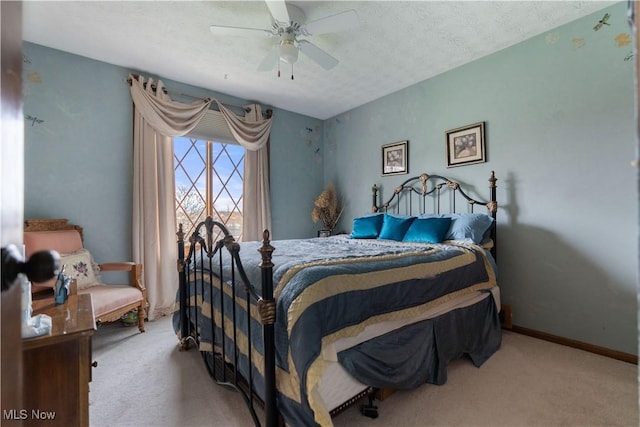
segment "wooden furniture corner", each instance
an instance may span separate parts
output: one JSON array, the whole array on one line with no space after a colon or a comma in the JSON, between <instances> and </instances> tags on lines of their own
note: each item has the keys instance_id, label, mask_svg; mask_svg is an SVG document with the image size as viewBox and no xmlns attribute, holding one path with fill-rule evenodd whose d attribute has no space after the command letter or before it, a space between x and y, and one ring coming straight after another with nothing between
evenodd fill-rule
<instances>
[{"instance_id":1,"label":"wooden furniture corner","mask_svg":"<svg viewBox=\"0 0 640 427\"><path fill-rule=\"evenodd\" d=\"M81 226L68 223L68 219L61 218L59 219L29 219L24 221L24 231L42 231L65 230L77 230L79 233L82 240L84 241L83 230Z\"/></svg>"},{"instance_id":2,"label":"wooden furniture corner","mask_svg":"<svg viewBox=\"0 0 640 427\"><path fill-rule=\"evenodd\" d=\"M52 318L52 330L48 335L22 339L23 388L23 411L19 414L24 417L24 425L71 426L89 427L89 383L91 379L92 360L91 341L96 326L94 318L91 295L71 295L65 304L44 306L33 314L46 314Z\"/></svg>"}]
</instances>

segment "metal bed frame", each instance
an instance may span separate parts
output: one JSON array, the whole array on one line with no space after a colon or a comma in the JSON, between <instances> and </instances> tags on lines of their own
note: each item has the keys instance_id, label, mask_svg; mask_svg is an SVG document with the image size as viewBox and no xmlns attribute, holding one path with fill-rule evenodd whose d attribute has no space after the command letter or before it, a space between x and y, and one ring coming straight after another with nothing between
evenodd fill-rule
<instances>
[{"instance_id":1,"label":"metal bed frame","mask_svg":"<svg viewBox=\"0 0 640 427\"><path fill-rule=\"evenodd\" d=\"M408 179L394 189L392 196L385 202L378 206L378 200L381 188L376 185L372 186L372 212L389 212L389 208L391 213L410 215L414 214L414 200L417 207L417 214L426 214L429 198L433 204L432 213L439 214L444 209L441 203L441 196L445 190L450 190L449 197L450 206L447 212L456 213L456 201L458 193L465 200L469 212L473 213L476 205L485 206L494 220L490 233L493 244L491 252L495 259L497 254L496 248L497 236L496 218L498 205L496 198L496 181L495 172L491 171L489 180L490 196L489 201L483 202L469 196L461 187L460 183L439 175L422 174Z\"/></svg>"},{"instance_id":2,"label":"metal bed frame","mask_svg":"<svg viewBox=\"0 0 640 427\"><path fill-rule=\"evenodd\" d=\"M197 256L213 265L214 255L218 254L222 263L222 248L226 249L231 256L233 273L229 278L220 277L220 284L226 280L234 284L238 278L243 283L244 295L236 295L236 287L232 285L232 302L237 298L244 302L249 323L251 319L250 308L252 302L257 305L261 323L264 343L264 400L256 392L252 374L254 363L251 356L251 327L247 330L249 350L247 355L249 366L247 379L242 375L236 366L239 356L238 347L235 343L237 328L233 323L233 352L229 355L224 344L219 352L203 352L202 356L210 374L217 383L239 391L243 397L256 426L272 427L283 424L276 403L276 367L274 326L276 319L276 303L274 295L272 252L276 249L270 244L270 234L268 230L263 231L262 245L258 250L261 254L261 290L260 295L248 279L239 256L240 245L223 224L208 217L198 225L189 239L189 251L185 258L185 235L181 223L178 232L178 256L180 319L180 350L188 349L193 344L198 345L197 316L193 320L188 317L189 301L197 295L191 295L187 280L190 274L201 274L204 280L205 271L191 270L191 265ZM379 205L380 187L373 185L372 212L400 212L402 196L406 200L405 213L411 214L413 210L413 198L417 198L418 214L426 213L427 201L432 197L434 205L433 213L441 213L440 197L443 190L450 189L453 194L449 212L455 212L456 191L466 200L470 213L476 205L485 206L495 220L497 211L495 174L492 170L489 180L490 186L490 200L484 203L469 196L460 188L460 183L438 175L423 174L406 180L394 189L393 195L385 202ZM368 395L370 403L362 408L362 414L374 418L378 415L372 402L377 389L370 387L332 411L332 416L348 408L361 398ZM494 222L491 234L494 244L491 250L496 257L496 227ZM264 410L264 425L258 415L256 408ZM221 318L225 323L224 304L220 304ZM222 233L222 238L215 242L213 236ZM211 315L212 331L215 320ZM234 305L233 319L237 318ZM209 267L208 275L213 275ZM208 296L213 299L211 291ZM213 306L213 300L208 302Z\"/></svg>"}]
</instances>

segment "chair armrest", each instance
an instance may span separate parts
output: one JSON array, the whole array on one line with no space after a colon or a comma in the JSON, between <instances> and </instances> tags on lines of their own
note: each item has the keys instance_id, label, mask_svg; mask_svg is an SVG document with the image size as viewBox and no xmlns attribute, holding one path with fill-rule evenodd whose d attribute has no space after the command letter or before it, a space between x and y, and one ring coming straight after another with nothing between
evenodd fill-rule
<instances>
[{"instance_id":1,"label":"chair armrest","mask_svg":"<svg viewBox=\"0 0 640 427\"><path fill-rule=\"evenodd\" d=\"M100 271L130 271L131 285L139 289L146 294L144 285L142 281L142 264L138 264L134 262L112 262L110 263L106 263L98 264Z\"/></svg>"},{"instance_id":2,"label":"chair armrest","mask_svg":"<svg viewBox=\"0 0 640 427\"><path fill-rule=\"evenodd\" d=\"M100 268L100 271L131 271L136 264L137 263L131 262L112 262L110 263L106 263L98 264Z\"/></svg>"}]
</instances>

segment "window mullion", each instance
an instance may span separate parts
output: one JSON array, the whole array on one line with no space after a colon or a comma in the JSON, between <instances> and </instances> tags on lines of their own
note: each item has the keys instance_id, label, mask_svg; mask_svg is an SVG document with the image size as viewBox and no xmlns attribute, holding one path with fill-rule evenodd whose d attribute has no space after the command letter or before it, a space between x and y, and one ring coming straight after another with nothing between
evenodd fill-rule
<instances>
[{"instance_id":1,"label":"window mullion","mask_svg":"<svg viewBox=\"0 0 640 427\"><path fill-rule=\"evenodd\" d=\"M213 142L207 140L206 145L206 210L208 216L212 216L214 211L213 210L213 176L212 178L213 170Z\"/></svg>"}]
</instances>

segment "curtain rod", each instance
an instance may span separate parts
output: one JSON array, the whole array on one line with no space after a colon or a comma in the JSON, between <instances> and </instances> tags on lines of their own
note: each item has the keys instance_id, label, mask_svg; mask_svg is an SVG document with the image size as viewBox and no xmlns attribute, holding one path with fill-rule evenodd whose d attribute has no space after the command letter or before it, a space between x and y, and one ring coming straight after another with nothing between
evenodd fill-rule
<instances>
[{"instance_id":1,"label":"curtain rod","mask_svg":"<svg viewBox=\"0 0 640 427\"><path fill-rule=\"evenodd\" d=\"M189 97L190 98L205 101L207 100L204 98L183 93L170 92L163 86L163 94L170 94ZM252 110L247 107L235 105L233 104L223 103L223 105L236 108L241 109L246 112L250 112ZM156 92L157 88L155 83L151 85L152 91ZM127 78L126 83L131 86L132 82L132 78ZM142 87L146 88L148 82L144 82ZM136 78L140 76L135 75ZM214 106L213 102L211 105Z\"/></svg>"},{"instance_id":2,"label":"curtain rod","mask_svg":"<svg viewBox=\"0 0 640 427\"><path fill-rule=\"evenodd\" d=\"M231 107L233 107L241 109L246 112L250 112L252 108L232 104L224 103L223 104L223 105ZM176 93L174 92L175 95L178 95L200 100L205 101L205 98L188 94L182 93ZM152 88L153 90L153 86L152 84Z\"/></svg>"}]
</instances>

